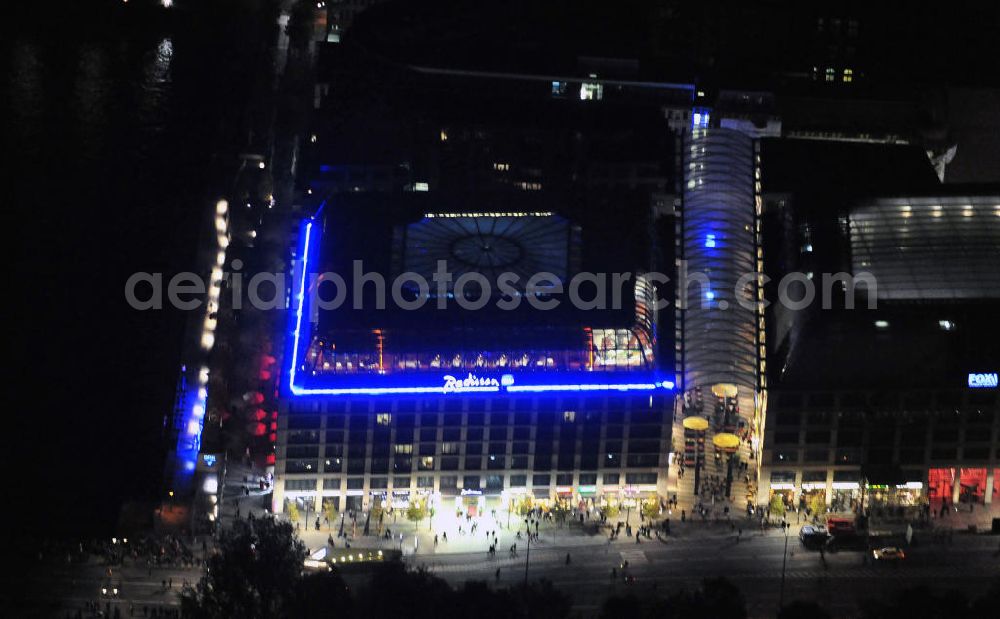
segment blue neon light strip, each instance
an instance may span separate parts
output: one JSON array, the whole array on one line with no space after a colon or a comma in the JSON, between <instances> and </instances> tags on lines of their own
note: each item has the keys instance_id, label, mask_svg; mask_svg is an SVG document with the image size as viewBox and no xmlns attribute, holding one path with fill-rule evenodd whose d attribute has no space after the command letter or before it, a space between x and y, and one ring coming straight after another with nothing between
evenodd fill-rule
<instances>
[{"instance_id":1,"label":"blue neon light strip","mask_svg":"<svg viewBox=\"0 0 1000 619\"><path fill-rule=\"evenodd\" d=\"M297 395L295 382L296 372L299 356L299 344L301 335L302 319L305 297L305 287L308 271L308 254L310 247L313 221L305 221L302 233L303 238L300 259L299 291L296 297L295 327L292 334L293 346L290 362L289 383L292 393Z\"/></svg>"},{"instance_id":2,"label":"blue neon light strip","mask_svg":"<svg viewBox=\"0 0 1000 619\"><path fill-rule=\"evenodd\" d=\"M364 388L303 388L294 385L291 390L293 394L297 396L320 395L388 395L411 394L438 394L442 395L451 394L478 393L495 393L501 391L501 387L466 387L458 391L449 392L440 387L408 387Z\"/></svg>"},{"instance_id":3,"label":"blue neon light strip","mask_svg":"<svg viewBox=\"0 0 1000 619\"><path fill-rule=\"evenodd\" d=\"M509 392L541 392L564 391L622 391L639 390L672 389L674 384L667 382L658 384L648 383L604 384L565 384L543 385L512 385L505 388Z\"/></svg>"},{"instance_id":4,"label":"blue neon light strip","mask_svg":"<svg viewBox=\"0 0 1000 619\"><path fill-rule=\"evenodd\" d=\"M389 387L367 386L345 386L341 387L311 386L296 383L301 340L308 335L308 324L302 323L306 307L306 284L309 274L310 252L314 250L313 229L316 222L310 219L303 222L300 234L299 267L293 274L293 287L296 291L293 299L294 311L290 327L292 343L289 356L288 391L294 397L326 396L389 395L455 395L501 393L604 392L672 390L674 386L673 382L656 380L652 382L590 383L602 374L587 372L586 382L562 382L550 384L506 384L487 386L470 386L455 390L445 390L442 385L428 386L424 384L404 385ZM619 374L607 377L612 380L625 377ZM650 373L646 373L640 378L656 378ZM412 380L418 380L415 375L400 378ZM558 379L566 381L568 377L563 373ZM392 379L383 378L374 379L387 382ZM537 376L524 376L529 381ZM298 283L294 281L294 274L298 275Z\"/></svg>"}]
</instances>

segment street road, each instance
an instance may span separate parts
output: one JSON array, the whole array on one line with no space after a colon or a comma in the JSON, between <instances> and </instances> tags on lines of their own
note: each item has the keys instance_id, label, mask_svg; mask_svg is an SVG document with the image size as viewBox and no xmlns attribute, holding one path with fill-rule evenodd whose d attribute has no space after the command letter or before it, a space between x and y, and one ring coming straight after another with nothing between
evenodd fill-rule
<instances>
[{"instance_id":1,"label":"street road","mask_svg":"<svg viewBox=\"0 0 1000 619\"><path fill-rule=\"evenodd\" d=\"M694 588L706 577L724 576L741 587L752 617L773 617L779 604L785 538L778 531L743 533L740 543L727 527L674 526L675 534L661 542L654 537L638 543L623 536L610 544L603 535L588 536L578 531L543 531L542 540L531 545L528 580L546 578L571 597L575 610L585 616L595 613L608 595L666 593L685 587ZM825 565L818 552L803 548L794 534L789 534L784 596L786 603L797 598L816 600L837 616L849 614L864 597L889 595L898 589L926 583L939 591L955 587L970 596L980 596L993 578L1000 577L999 539L995 536L956 534L952 543L924 543L907 549L907 559L896 563L874 563L861 551L826 552ZM516 539L514 532L499 530L496 558L487 557L485 532L461 536L452 542L440 542L436 550L432 541L422 541L418 553L412 553L412 533L403 541L407 565L426 568L455 586L474 579L505 586L524 582L526 538ZM43 616L62 617L96 599L105 604L99 588L109 580L104 565L50 565L40 564L23 572L15 581L21 588L20 597ZM110 582L120 585L118 605L124 618L131 602L138 617L144 608L177 606L183 581L194 584L202 575L202 569L127 567L113 568ZM627 559L634 584L623 583L621 564ZM351 574L345 578L354 587L364 576ZM517 542L517 556L510 556L509 547ZM172 588L165 589L162 581L172 579ZM618 574L612 581L611 568Z\"/></svg>"},{"instance_id":2,"label":"street road","mask_svg":"<svg viewBox=\"0 0 1000 619\"><path fill-rule=\"evenodd\" d=\"M616 542L612 545L576 547L555 547L544 541L531 549L528 579L546 578L571 596L576 610L594 612L608 595L632 592L640 595L654 590L663 594L684 587L695 587L705 577L725 576L736 583L746 596L751 616L774 616L780 601L784 538L778 534L744 536L738 545L734 536L705 536L641 542ZM972 596L981 595L991 579L1000 577L1000 561L996 536L955 536L954 543L917 546L907 551L907 559L893 564L863 562L863 551L844 551L826 554L825 566L818 552L804 549L795 536L789 536L784 598L786 603L797 598L816 600L838 617L856 609L858 601L865 597L886 595L897 589L928 583L938 589L957 588ZM524 581L525 553L521 542L517 558L512 558L502 542L496 560L487 560L484 553L408 557L411 564L423 565L455 586L473 578L494 583L496 567L500 567L500 586ZM624 584L620 566L625 559L629 562L628 572L636 578L634 584ZM616 581L611 580L612 567L618 572ZM566 565L567 551L572 561Z\"/></svg>"}]
</instances>

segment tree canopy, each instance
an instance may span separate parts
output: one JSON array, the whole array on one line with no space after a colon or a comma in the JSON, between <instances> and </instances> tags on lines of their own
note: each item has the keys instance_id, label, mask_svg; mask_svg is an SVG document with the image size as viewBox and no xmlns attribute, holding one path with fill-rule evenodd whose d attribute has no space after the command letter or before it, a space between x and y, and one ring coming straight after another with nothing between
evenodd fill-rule
<instances>
[{"instance_id":1,"label":"tree canopy","mask_svg":"<svg viewBox=\"0 0 1000 619\"><path fill-rule=\"evenodd\" d=\"M268 519L237 520L230 529L224 530L220 539L218 551L209 558L207 573L193 590L182 595L182 609L186 617L202 618L229 617L285 617L291 607L296 589L300 583L303 564L306 553L305 546L295 537L291 524Z\"/></svg>"}]
</instances>

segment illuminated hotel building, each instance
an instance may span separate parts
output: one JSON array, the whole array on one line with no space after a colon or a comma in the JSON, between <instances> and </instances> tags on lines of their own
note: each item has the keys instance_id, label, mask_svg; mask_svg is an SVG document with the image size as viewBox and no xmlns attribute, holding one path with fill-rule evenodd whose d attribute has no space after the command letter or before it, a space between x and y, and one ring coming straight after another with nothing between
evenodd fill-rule
<instances>
[{"instance_id":1,"label":"illuminated hotel building","mask_svg":"<svg viewBox=\"0 0 1000 619\"><path fill-rule=\"evenodd\" d=\"M400 507L417 498L441 509L481 514L484 509L504 509L528 497L535 503L596 506L607 503L630 505L665 496L674 376L660 369L652 286L638 269L623 289L621 308L616 310L613 293L580 292L612 309L580 310L564 297L524 285L532 274L543 271L566 286L575 274L598 266L639 265L650 259L651 246L628 245L642 236L647 207L622 204L613 216L625 218L609 238L608 213L575 208L576 216L534 206L555 201L519 199L524 210L494 208L424 210L441 199L416 195L399 200L358 195L303 221L296 250L278 440L274 509L280 512L289 500L317 509L326 502L340 509L366 510L379 500ZM360 292L366 310L347 308L315 311L311 273L347 273L357 258L367 269L411 278L395 285L401 306L421 306L409 311L388 304L380 310L374 284ZM455 280L438 286L432 277L440 260ZM520 276L505 295L497 293L504 272ZM477 312L459 307L481 298L489 303ZM457 285L476 275L494 291L483 294L483 284ZM535 309L534 302L560 303L552 310ZM333 285L319 290L324 300L335 297ZM505 300L519 305L506 311L495 306ZM431 287L421 289L414 276L424 277Z\"/></svg>"},{"instance_id":2,"label":"illuminated hotel building","mask_svg":"<svg viewBox=\"0 0 1000 619\"><path fill-rule=\"evenodd\" d=\"M707 95L688 85L597 75L540 75L407 67L403 87L385 79L381 99L406 101L394 116L371 119L337 99L344 91L318 88L320 117L307 150L302 213L308 213L293 254L294 269L350 275L349 258L365 257L366 269L384 274L419 273L432 284L427 292L403 283L398 293L454 301L452 288L439 292L431 278L438 260L448 261L454 276L477 272L494 285L499 271L550 272L563 283L581 271L661 271L686 285L676 306L653 314L645 281L632 278L624 311L548 312L343 310L312 313L299 278L288 292L296 323L287 330L276 432L274 510L282 511L290 499L318 508L326 501L341 509L366 509L376 500L401 505L418 496L464 510L508 505L518 497L573 506L677 495L683 506L697 500L696 486L706 474L726 480L732 505L765 504L774 493L787 494L790 503L820 492L829 506L851 505L848 490L883 486L924 493L950 473L949 492L975 477L985 499L997 458L995 390L962 388L966 376L995 373L995 359L970 340L911 375L922 387L960 391L922 398L892 361L909 356L869 354L868 338L892 337L903 352L907 341L956 341L986 327L979 307L995 307L993 256L998 243L991 226L969 226L992 213L993 194L970 197L904 191L940 187L924 153L917 148L913 162L928 174L928 183L891 182L893 157L855 158L851 183L838 177L811 184L820 197L787 194L766 181L781 170L775 144L808 142L783 139L774 94L725 90ZM781 307L773 302L781 275L795 270L804 276L870 269L889 283L877 292L887 317ZM949 421L926 421L926 449L918 449L920 429L901 430L915 399L932 415L958 410L962 421L953 433L929 430ZM843 188L864 176L894 198L844 196ZM914 254L932 267L917 281L905 267ZM825 153L854 152L855 144L810 143ZM833 172L820 158L798 157L800 165ZM811 368L843 349L834 366ZM883 372L859 371L879 358ZM923 240L919 247L900 244L907 235Z\"/></svg>"}]
</instances>

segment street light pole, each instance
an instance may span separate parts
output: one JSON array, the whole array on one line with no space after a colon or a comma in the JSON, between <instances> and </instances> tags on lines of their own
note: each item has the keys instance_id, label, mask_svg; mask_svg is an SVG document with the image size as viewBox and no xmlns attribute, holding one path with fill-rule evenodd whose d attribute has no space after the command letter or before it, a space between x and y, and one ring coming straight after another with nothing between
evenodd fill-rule
<instances>
[{"instance_id":1,"label":"street light pole","mask_svg":"<svg viewBox=\"0 0 1000 619\"><path fill-rule=\"evenodd\" d=\"M525 567L524 586L527 587L528 583L528 571L530 555L530 542L531 544L530 530L527 539L527 546Z\"/></svg>"},{"instance_id":2,"label":"street light pole","mask_svg":"<svg viewBox=\"0 0 1000 619\"><path fill-rule=\"evenodd\" d=\"M787 530L786 528L785 535L783 557L781 582L779 598L779 613L783 606L783 602L785 583L785 571L787 559L787 547L788 539Z\"/></svg>"}]
</instances>

